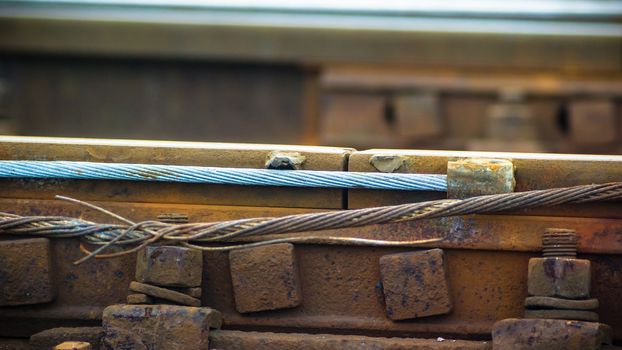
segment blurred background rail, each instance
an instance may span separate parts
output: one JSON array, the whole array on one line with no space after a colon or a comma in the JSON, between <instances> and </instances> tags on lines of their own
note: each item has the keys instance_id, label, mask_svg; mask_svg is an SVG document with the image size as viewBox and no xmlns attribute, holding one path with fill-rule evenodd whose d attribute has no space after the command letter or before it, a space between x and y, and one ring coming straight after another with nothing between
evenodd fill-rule
<instances>
[{"instance_id":1,"label":"blurred background rail","mask_svg":"<svg viewBox=\"0 0 622 350\"><path fill-rule=\"evenodd\" d=\"M391 0L382 2L320 1L110 0L57 1L24 1L0 2L0 132L5 134L276 143L295 143L371 148L376 147L619 154L622 150L621 100L622 92L622 4L617 1L436 1L410 2Z\"/></svg>"}]
</instances>

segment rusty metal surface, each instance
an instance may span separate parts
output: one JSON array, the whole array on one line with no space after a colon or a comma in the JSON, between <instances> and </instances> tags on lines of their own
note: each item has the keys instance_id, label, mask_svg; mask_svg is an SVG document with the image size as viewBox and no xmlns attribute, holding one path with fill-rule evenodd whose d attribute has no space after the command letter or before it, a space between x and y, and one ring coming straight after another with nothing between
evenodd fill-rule
<instances>
[{"instance_id":1,"label":"rusty metal surface","mask_svg":"<svg viewBox=\"0 0 622 350\"><path fill-rule=\"evenodd\" d=\"M483 195L513 192L515 187L514 170L514 166L511 161L504 159L492 159L475 158L450 161L447 164L447 198L465 198L479 195Z\"/></svg>"},{"instance_id":2,"label":"rusty metal surface","mask_svg":"<svg viewBox=\"0 0 622 350\"><path fill-rule=\"evenodd\" d=\"M381 278L381 287L388 317L393 320L411 319L450 313L453 304L450 294L444 255L442 249L431 249L422 251L387 255L382 256L379 261Z\"/></svg>"},{"instance_id":3,"label":"rusty metal surface","mask_svg":"<svg viewBox=\"0 0 622 350\"><path fill-rule=\"evenodd\" d=\"M496 323L493 330L493 348L507 350L545 350L554 349L577 350L599 350L602 344L611 344L612 331L610 327L604 324L578 321L535 319L508 319Z\"/></svg>"},{"instance_id":4,"label":"rusty metal surface","mask_svg":"<svg viewBox=\"0 0 622 350\"><path fill-rule=\"evenodd\" d=\"M201 301L186 294L179 292L166 288L156 286L133 281L128 285L131 292L143 293L149 296L163 300L165 304L177 304L197 307L201 306Z\"/></svg>"},{"instance_id":5,"label":"rusty metal surface","mask_svg":"<svg viewBox=\"0 0 622 350\"><path fill-rule=\"evenodd\" d=\"M550 319L573 320L587 321L594 322L598 322L599 318L598 314L592 311L580 310L562 310L554 309L548 310L525 310L524 318L529 319Z\"/></svg>"},{"instance_id":6,"label":"rusty metal surface","mask_svg":"<svg viewBox=\"0 0 622 350\"><path fill-rule=\"evenodd\" d=\"M51 265L50 242L47 238L31 238L29 239L7 240L0 240L0 306L11 306L47 303L53 300L56 294L54 282L54 272Z\"/></svg>"},{"instance_id":7,"label":"rusty metal surface","mask_svg":"<svg viewBox=\"0 0 622 350\"><path fill-rule=\"evenodd\" d=\"M355 172L364 171L372 172L377 171L370 163L372 157L383 154L398 155L405 158L405 164L397 171L407 173L420 173L443 174L447 173L447 161L473 157L480 158L498 158L511 160L516 167L515 176L516 184L515 191L522 191L579 185L584 184L614 182L622 178L622 156L593 156L549 154L506 153L484 152L424 151L412 150L372 150L354 152L350 155L348 169ZM348 194L349 208L356 208L387 205L443 198L446 194L424 192L350 190ZM612 203L590 205L570 206L562 208L554 208L525 210L520 214L596 217L620 217L620 205Z\"/></svg>"},{"instance_id":8,"label":"rusty metal surface","mask_svg":"<svg viewBox=\"0 0 622 350\"><path fill-rule=\"evenodd\" d=\"M525 304L526 308L538 308L561 309L590 310L597 309L599 305L598 299L590 298L592 299L586 299L574 300L550 297L538 296L532 296L525 299Z\"/></svg>"},{"instance_id":9,"label":"rusty metal surface","mask_svg":"<svg viewBox=\"0 0 622 350\"><path fill-rule=\"evenodd\" d=\"M206 279L205 284L213 287L204 291L203 302L223 312L225 328L264 328L268 327L294 329L329 329L368 334L407 335L425 334L429 336L447 335L474 336L487 336L495 320L522 315L523 300L526 295L526 266L529 255L524 253L488 252L453 250L445 250L449 283L452 287L451 297L455 303L451 314L398 322L388 319L381 297L379 260L383 255L411 251L407 249L384 249L365 247L300 246L296 248L302 280L302 304L296 308L255 315L241 315L235 311L235 304L231 297L232 290L227 277L217 272L229 269L227 254L219 253L207 254L205 269Z\"/></svg>"},{"instance_id":10,"label":"rusty metal surface","mask_svg":"<svg viewBox=\"0 0 622 350\"><path fill-rule=\"evenodd\" d=\"M220 312L209 308L192 308L169 305L113 305L104 310L102 323L105 334L102 343L103 349L113 350L122 349L159 349L182 350L190 349L207 350L209 341L208 337L210 328L221 328Z\"/></svg>"},{"instance_id":11,"label":"rusty metal surface","mask_svg":"<svg viewBox=\"0 0 622 350\"><path fill-rule=\"evenodd\" d=\"M428 220L419 224L374 226L353 230L342 230L341 234L394 239L401 237L426 237L450 229L453 238L442 245L446 250L450 284L456 289L451 292L455 305L452 314L415 321L392 322L388 319L376 285L380 278L379 260L382 255L410 251L406 249L391 249L296 245L302 282L302 304L297 308L244 316L236 312L227 254L207 254L204 261L203 304L222 311L226 328L240 328L335 329L347 329L351 332L370 332L394 334L453 334L486 336L495 320L522 316L524 299L527 295L527 260L539 255L541 235L546 227L574 227L579 235L580 258L590 258L593 268L592 295L600 300L601 321L622 332L622 308L617 297L622 284L622 275L616 272L622 268L618 255L622 250L619 238L622 231L622 222L614 219L499 216L475 216L450 220ZM135 259L131 256L109 260L94 260L77 267L70 263L80 257L77 240L52 241L53 255L65 257L54 262L59 282L59 295L55 302L44 308L23 307L19 310L0 310L0 335L23 334L65 324L67 320L96 323L104 306L125 301L129 284L134 275ZM274 216L306 211L310 209L237 207L142 203L103 202L97 204L136 220L151 219L164 212L185 213L193 222L262 216ZM107 223L111 220L100 213L58 201L0 199L0 209L30 215L34 214L66 215ZM94 291L92 285L100 286Z\"/></svg>"},{"instance_id":12,"label":"rusty metal surface","mask_svg":"<svg viewBox=\"0 0 622 350\"><path fill-rule=\"evenodd\" d=\"M317 232L318 236L354 236L362 238L376 238L393 240L422 239L446 236L444 241L421 245L429 247L487 250L519 251L526 252L539 252L541 248L541 232L547 228L563 225L576 229L580 237L578 248L581 253L593 253L620 254L622 250L622 242L619 237L622 232L622 222L617 219L607 219L576 217L531 216L505 215L471 215L467 216L422 220L418 221L365 226L358 228L348 228L336 230L329 230Z\"/></svg>"},{"instance_id":13,"label":"rusty metal surface","mask_svg":"<svg viewBox=\"0 0 622 350\"><path fill-rule=\"evenodd\" d=\"M529 260L528 275L528 294L537 296L558 297L569 299L584 299L590 297L591 275L591 265L589 260L569 258L548 257L546 258L533 258Z\"/></svg>"},{"instance_id":14,"label":"rusty metal surface","mask_svg":"<svg viewBox=\"0 0 622 350\"><path fill-rule=\"evenodd\" d=\"M0 159L43 160L65 160L103 162L190 165L243 168L265 168L265 163L274 151L297 152L306 159L299 168L307 170L341 171L345 169L347 158L352 149L327 147L181 142L79 139L12 137L0 137ZM83 181L53 180L49 181L13 180L0 180L3 190L0 196L7 198L50 198L59 193L87 200L127 201L142 202L286 207L327 208L343 208L344 192L339 189L319 189L312 191L301 191L294 189L248 186L235 186L159 183L141 183L125 181Z\"/></svg>"},{"instance_id":15,"label":"rusty metal surface","mask_svg":"<svg viewBox=\"0 0 622 350\"><path fill-rule=\"evenodd\" d=\"M135 294L128 294L127 299L127 304L153 304L153 300L154 301L152 297L145 294L137 293L133 293Z\"/></svg>"},{"instance_id":16,"label":"rusty metal surface","mask_svg":"<svg viewBox=\"0 0 622 350\"><path fill-rule=\"evenodd\" d=\"M387 316L383 296L380 258L387 255L409 253L419 249L297 244L291 252L299 271L299 305L293 308L246 313L237 311L229 253L204 253L201 304L222 311L224 328L231 330L262 330L319 333L341 333L390 336L409 336L475 338L489 338L494 323L502 319L522 317L527 294L528 260L540 255L542 234L548 227L562 227L576 230L578 238L578 259L590 259L592 268L591 296L599 300L598 312L601 322L611 325L618 334L622 334L622 305L618 300L622 285L622 239L622 219L615 212L619 205L608 203L604 212L596 213L594 208L579 207L527 213L544 215L480 215L338 230L328 230L320 234L363 238L400 239L428 238L448 234L448 239L440 244L430 244L428 248L442 248L453 309L447 314L395 322ZM52 265L58 284L57 297L51 304L0 308L0 336L27 336L47 328L68 325L98 325L105 306L125 302L129 286L135 275L135 255L108 260L94 259L76 267L71 263L81 257L76 239L50 241ZM299 196L281 202L271 202L270 190L262 189L264 197L257 199L272 205L252 206L226 206L193 204L200 197L177 188L169 194L173 200L135 196L140 202L100 196L102 192L94 192L95 204L134 220L152 220L165 213L176 213L187 216L190 222L209 221L265 216L277 216L318 210L306 206L305 197ZM579 158L541 160L546 156L495 155L499 158L511 158L517 166L517 185L524 189L539 185L537 177L542 175L546 185L555 187L586 182L612 180L622 173L619 157ZM29 198L19 198L14 190L3 191L0 201L0 210L27 215L60 215L101 222L112 222L104 214L68 203L49 199L48 194L41 195L33 188ZM350 191L351 207L395 201L391 192L378 191L372 196L361 191ZM442 172L447 157L417 158L406 154L407 171L413 171L413 164L419 164L421 169ZM375 169L369 162L369 153L352 160L370 171ZM401 200L421 200L426 194L404 193ZM319 201L323 198L313 190L296 189L295 193L308 193ZM139 146L137 154L148 158L150 151ZM262 151L255 158L263 163L269 150ZM249 280L246 287L252 290L257 282ZM286 207L287 201L299 203L298 207ZM18 146L25 158L29 148ZM72 153L85 147L71 146ZM595 180L590 180L589 173L594 173Z\"/></svg>"},{"instance_id":17,"label":"rusty metal surface","mask_svg":"<svg viewBox=\"0 0 622 350\"><path fill-rule=\"evenodd\" d=\"M335 350L379 349L390 350L488 350L492 349L490 341L469 341L438 338L434 339L408 338L390 338L363 336L318 334L275 333L265 332L248 332L217 330L210 333L210 349L244 349L267 350L277 349L284 350L310 350L314 349Z\"/></svg>"},{"instance_id":18,"label":"rusty metal surface","mask_svg":"<svg viewBox=\"0 0 622 350\"><path fill-rule=\"evenodd\" d=\"M236 310L241 313L255 312L269 310L273 310L296 307L302 302L301 284L299 275L297 259L293 245L287 243L237 250L229 253L229 262L231 269L231 277L235 300Z\"/></svg>"},{"instance_id":19,"label":"rusty metal surface","mask_svg":"<svg viewBox=\"0 0 622 350\"><path fill-rule=\"evenodd\" d=\"M103 308L109 305L125 302L128 292L128 288L135 275L136 257L131 255L113 259L99 260L76 266L71 263L84 255L79 250L79 241L65 239L50 241L51 256L60 258L51 259L57 285L57 295L53 302L43 306L25 306L18 308L0 308L0 336L29 336L34 333L52 327L91 325L99 325ZM178 212L187 214L191 221L214 221L245 217L274 216L305 212L313 209L254 207L224 207L200 205L177 205L153 203L133 203L107 202L104 207L137 220L153 219L162 213ZM32 215L55 215L86 218L107 223L111 219L94 211L54 200L51 201L0 199L0 210L23 213L28 212Z\"/></svg>"},{"instance_id":20,"label":"rusty metal surface","mask_svg":"<svg viewBox=\"0 0 622 350\"><path fill-rule=\"evenodd\" d=\"M139 251L137 255L136 273L135 275L138 282L153 284L161 286L178 287L197 287L201 285L202 271L202 255L200 251L192 250L188 248L172 246L147 246Z\"/></svg>"},{"instance_id":21,"label":"rusty metal surface","mask_svg":"<svg viewBox=\"0 0 622 350\"><path fill-rule=\"evenodd\" d=\"M90 344L92 350L100 350L100 342L103 335L103 329L100 327L76 327L74 328L53 328L34 334L30 338L29 343L32 350L49 350L58 344L69 341L82 341Z\"/></svg>"}]
</instances>

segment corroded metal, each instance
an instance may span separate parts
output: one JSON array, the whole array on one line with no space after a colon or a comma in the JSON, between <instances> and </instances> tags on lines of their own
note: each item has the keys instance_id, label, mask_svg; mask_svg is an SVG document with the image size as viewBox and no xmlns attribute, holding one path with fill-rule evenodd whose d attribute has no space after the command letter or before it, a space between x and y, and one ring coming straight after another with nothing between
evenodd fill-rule
<instances>
[{"instance_id":1,"label":"corroded metal","mask_svg":"<svg viewBox=\"0 0 622 350\"><path fill-rule=\"evenodd\" d=\"M542 242L543 248L543 257L567 257L576 258L577 250L577 235L575 230L551 228L544 232Z\"/></svg>"},{"instance_id":2,"label":"corroded metal","mask_svg":"<svg viewBox=\"0 0 622 350\"><path fill-rule=\"evenodd\" d=\"M576 259L577 243L577 233L572 229L548 228L542 235L543 258L533 258L529 260L528 275L528 294L532 297L525 300L526 309L524 314L525 318L557 319L589 321L595 322L599 320L598 314L592 310L598 308L598 300L590 299L591 277L591 263L588 259Z\"/></svg>"},{"instance_id":3,"label":"corroded metal","mask_svg":"<svg viewBox=\"0 0 622 350\"><path fill-rule=\"evenodd\" d=\"M448 198L465 198L480 195L507 193L513 192L516 183L514 175L514 166L511 161L503 159L468 158L448 162L447 167L447 194Z\"/></svg>"},{"instance_id":4,"label":"corroded metal","mask_svg":"<svg viewBox=\"0 0 622 350\"><path fill-rule=\"evenodd\" d=\"M297 260L293 244L283 243L259 247L236 250L229 253L229 260L232 284L235 299L236 311L243 313L290 308L298 306L302 301L301 283L299 275Z\"/></svg>"},{"instance_id":5,"label":"corroded metal","mask_svg":"<svg viewBox=\"0 0 622 350\"><path fill-rule=\"evenodd\" d=\"M492 350L491 342L486 341L474 341L447 339L440 337L432 339L397 337L390 338L355 335L309 334L258 332L246 332L226 330L216 330L210 333L210 349L244 349L267 350L277 349L284 350L309 350L318 349L329 350L380 349L403 350Z\"/></svg>"},{"instance_id":6,"label":"corroded metal","mask_svg":"<svg viewBox=\"0 0 622 350\"><path fill-rule=\"evenodd\" d=\"M169 305L114 305L105 309L103 313L103 326L105 334L103 340L103 349L160 349L183 350L187 349L208 350L208 337L210 328L221 328L221 317L218 311L208 308L192 308Z\"/></svg>"},{"instance_id":7,"label":"corroded metal","mask_svg":"<svg viewBox=\"0 0 622 350\"><path fill-rule=\"evenodd\" d=\"M149 246L142 249L138 252L136 267L136 280L139 282L171 287L186 287L189 288L201 286L203 258L201 252L187 248L172 246Z\"/></svg>"},{"instance_id":8,"label":"corroded metal","mask_svg":"<svg viewBox=\"0 0 622 350\"><path fill-rule=\"evenodd\" d=\"M153 303L153 299L152 297L145 294L139 293L131 293L133 294L128 294L127 299L127 303L130 304L151 304Z\"/></svg>"},{"instance_id":9,"label":"corroded metal","mask_svg":"<svg viewBox=\"0 0 622 350\"><path fill-rule=\"evenodd\" d=\"M528 278L529 284L528 291L529 295L542 296L557 297L573 299L581 299L588 298L590 294L591 278L591 266L590 261L585 259L557 258L534 258L529 260Z\"/></svg>"},{"instance_id":10,"label":"corroded metal","mask_svg":"<svg viewBox=\"0 0 622 350\"><path fill-rule=\"evenodd\" d=\"M612 344L612 331L610 327L599 323L576 321L541 319L508 319L496 323L492 331L493 339L493 349L514 350L545 350L554 349L577 350L599 350L603 344Z\"/></svg>"},{"instance_id":11,"label":"corroded metal","mask_svg":"<svg viewBox=\"0 0 622 350\"><path fill-rule=\"evenodd\" d=\"M495 321L523 316L528 289L526 273L529 259L538 255L542 247L542 232L551 227L563 227L576 231L578 257L590 260L592 277L590 297L598 299L600 320L622 334L622 306L619 300L622 243L619 239L622 229L619 202L525 211L500 215L478 215L322 231L321 235L400 240L429 238L447 234L447 240L429 244L425 248L443 248L449 297L454 304L451 312L422 319L394 321L387 317L383 291L380 261L384 255L411 254L414 249L296 244L291 255L298 267L299 303L296 307L241 313L237 308L230 254L222 252L203 253L201 291L173 287L166 289L194 298L200 297L200 304L220 311L227 329L273 330L303 333L364 334L402 337L489 338ZM26 215L58 215L108 223L112 219L91 209L51 199L51 194L67 194L84 199L136 221L152 220L162 213L185 213L191 222L206 222L255 217L271 217L345 207L343 200L348 197L351 208L427 199L434 194L406 192L398 195L389 191L341 191L332 193L303 189L282 192L266 189L242 193L234 188L190 188L160 184L147 188L134 183L96 183L91 181L62 185L52 182L33 183L17 181L4 187L0 200L0 210ZM49 304L0 308L0 337L27 337L40 330L67 325L101 325L102 310L107 306L126 302L129 287L135 275L136 257L131 255L112 259L93 259L77 266L71 263L82 256L77 239L50 241L51 264L57 284L57 297ZM16 159L28 159L38 152L48 158L88 160L90 152L112 160L113 154L132 161L217 165L237 161L252 167L263 167L266 157L274 148L234 151L238 155L224 160L215 155L220 151L207 150L201 146L187 154L180 148L136 146L134 154L130 146L89 145L84 139L74 146L48 140L42 143L0 144L0 158L13 154ZM618 157L589 157L497 154L495 158L510 158L516 166L517 191L522 190L618 180L622 174L622 159ZM386 151L404 157L404 164L394 171L444 173L450 156L422 152ZM350 161L351 171L377 171L368 161L374 153L355 152ZM334 170L344 169L345 155L331 150L326 155ZM308 157L302 167L317 165L323 154L293 149ZM278 296L278 284L265 283L266 296ZM266 336L277 344L280 335L269 336L263 333L250 338L259 339ZM438 343L451 349L451 342ZM456 159L466 156L458 153Z\"/></svg>"},{"instance_id":12,"label":"corroded metal","mask_svg":"<svg viewBox=\"0 0 622 350\"><path fill-rule=\"evenodd\" d=\"M392 150L373 149L354 152L349 156L348 170L358 172L371 172L378 171L369 163L372 157L386 154L404 157L404 165L398 170L405 173L446 174L448 161L469 158L510 159L516 168L516 192L597 183L606 183L619 180L622 176L622 156L601 156L523 153L481 152L404 150ZM444 194L425 192L350 190L348 194L348 208L357 208L405 203L444 198ZM621 218L620 203L600 203L592 204L535 209L520 211L520 215L541 215Z\"/></svg>"},{"instance_id":13,"label":"corroded metal","mask_svg":"<svg viewBox=\"0 0 622 350\"><path fill-rule=\"evenodd\" d=\"M92 350L100 350L100 343L104 333L102 327L63 327L61 328L52 328L32 335L29 340L29 344L32 350L48 350L54 347L55 345L66 342L84 342L90 344Z\"/></svg>"},{"instance_id":14,"label":"corroded metal","mask_svg":"<svg viewBox=\"0 0 622 350\"><path fill-rule=\"evenodd\" d=\"M453 304L447 278L444 253L441 249L432 249L424 251L385 255L379 259L383 295L388 317L393 320L410 319L450 313Z\"/></svg>"},{"instance_id":15,"label":"corroded metal","mask_svg":"<svg viewBox=\"0 0 622 350\"><path fill-rule=\"evenodd\" d=\"M31 238L33 239L0 240L0 306L11 306L47 303L53 300L56 295L53 269L51 260L50 241L45 238Z\"/></svg>"},{"instance_id":16,"label":"corroded metal","mask_svg":"<svg viewBox=\"0 0 622 350\"><path fill-rule=\"evenodd\" d=\"M151 297L160 299L168 303L176 303L176 304L192 306L196 307L201 306L201 301L186 294L172 290L167 288L155 286L149 284L132 281L129 286L129 289L133 292L141 293L147 295Z\"/></svg>"},{"instance_id":17,"label":"corroded metal","mask_svg":"<svg viewBox=\"0 0 622 350\"><path fill-rule=\"evenodd\" d=\"M347 155L353 150L345 148L301 146L234 144L186 142L140 141L65 139L14 137L0 137L0 160L68 160L79 161L187 165L264 169L266 160L274 151L285 152L296 152L306 158L300 169L313 170L342 171L346 169ZM0 195L4 198L51 198L60 193L85 200L101 200L130 202L172 203L313 208L328 208L337 209L343 207L344 193L339 189L319 189L305 192L294 188L263 188L259 186L237 186L165 183L161 184L151 184L127 181L116 181L54 180L19 180L0 180L3 190Z\"/></svg>"}]
</instances>

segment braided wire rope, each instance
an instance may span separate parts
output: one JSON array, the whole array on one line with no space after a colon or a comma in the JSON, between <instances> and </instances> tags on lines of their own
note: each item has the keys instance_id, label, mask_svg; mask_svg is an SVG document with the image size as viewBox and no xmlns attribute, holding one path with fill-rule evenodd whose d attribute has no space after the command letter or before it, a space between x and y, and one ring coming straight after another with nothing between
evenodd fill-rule
<instances>
[{"instance_id":1,"label":"braided wire rope","mask_svg":"<svg viewBox=\"0 0 622 350\"><path fill-rule=\"evenodd\" d=\"M76 161L21 161L1 160L0 165L0 178L72 179L148 181L242 185L308 187L327 188L354 188L404 190L447 191L446 175L430 174L382 173L366 172L320 171L298 170L293 171L244 168L232 168L189 166L145 164L80 162Z\"/></svg>"},{"instance_id":2,"label":"braided wire rope","mask_svg":"<svg viewBox=\"0 0 622 350\"><path fill-rule=\"evenodd\" d=\"M27 217L6 213L0 213L0 234L14 234L43 236L53 238L80 237L86 242L101 246L92 252L83 249L88 255L76 263L82 262L92 257L112 257L130 253L158 241L166 241L201 250L228 250L284 242L390 246L414 246L443 240L444 237L412 241L390 241L349 237L337 237L308 234L292 236L286 234L296 232L309 232L332 229L462 215L489 213L546 206L616 200L622 199L622 182L586 185L572 187L481 196L464 199L448 199L381 207L291 215L280 217L266 217L214 222L172 224L153 221L134 222L97 206L66 197L57 197L101 211L122 222L121 224L101 224L79 219L53 216L33 216ZM112 246L125 246L129 244L137 245L132 248L109 254L102 254L103 250ZM248 243L245 239L252 238L256 242Z\"/></svg>"}]
</instances>

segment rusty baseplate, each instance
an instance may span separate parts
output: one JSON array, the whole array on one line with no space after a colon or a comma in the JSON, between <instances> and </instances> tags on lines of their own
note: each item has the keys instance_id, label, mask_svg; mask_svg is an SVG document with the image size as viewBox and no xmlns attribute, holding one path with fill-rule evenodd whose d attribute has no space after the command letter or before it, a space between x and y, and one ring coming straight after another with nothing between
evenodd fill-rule
<instances>
[{"instance_id":1,"label":"rusty baseplate","mask_svg":"<svg viewBox=\"0 0 622 350\"><path fill-rule=\"evenodd\" d=\"M499 215L478 215L324 231L319 234L388 239L418 239L447 234L447 240L420 249L310 245L269 246L269 254L216 252L204 253L200 304L222 312L223 330L211 332L214 344L257 344L267 337L286 348L302 343L330 347L333 337L268 335L264 331L347 335L354 345L369 340L359 336L448 338L489 340L495 321L523 317L529 259L540 256L542 233L551 226L577 230L579 258L591 260L591 297L599 299L598 320L612 327L614 338L622 336L622 303L618 302L622 284L622 220L619 203L602 203L527 210ZM466 153L376 150L357 152L348 149L271 146L6 138L0 142L0 158L154 163L263 168L272 151L298 152L307 158L301 168L315 170L379 171L369 162L374 155L403 157L394 171L420 173L446 173L448 160L485 156L512 160L516 168L516 191L615 181L622 178L622 157ZM52 199L58 193L89 201L134 220L152 220L163 214L180 213L193 222L282 215L332 209L355 208L427 200L445 195L436 193L386 191L294 189L250 187L242 189L224 186L102 181L0 180L0 211L31 215L61 215L108 223L112 219L99 212ZM104 307L126 302L129 284L136 279L136 255L110 259L96 259L77 266L71 263L82 256L77 239L51 240L43 252L51 256L46 272L54 282L48 286L33 283L33 288L49 292L53 300L32 299L25 304L0 307L0 337L27 337L49 328L65 326L100 326ZM446 288L424 289L424 303L412 302L407 292L389 284L406 278L412 266L421 271L420 284L446 284ZM279 269L260 269L262 262L279 255ZM421 348L454 349L449 342L423 343ZM412 255L430 248L442 248L442 255ZM490 348L477 342L461 348ZM14 237L3 237L2 245L14 242ZM263 277L240 281L244 274ZM394 295L407 295L402 303ZM263 333L239 333L235 331L259 331Z\"/></svg>"}]
</instances>

